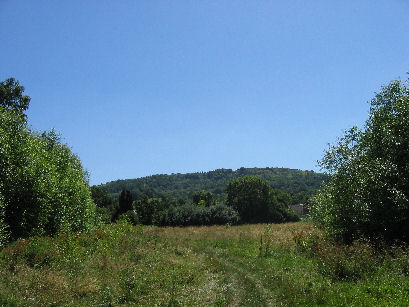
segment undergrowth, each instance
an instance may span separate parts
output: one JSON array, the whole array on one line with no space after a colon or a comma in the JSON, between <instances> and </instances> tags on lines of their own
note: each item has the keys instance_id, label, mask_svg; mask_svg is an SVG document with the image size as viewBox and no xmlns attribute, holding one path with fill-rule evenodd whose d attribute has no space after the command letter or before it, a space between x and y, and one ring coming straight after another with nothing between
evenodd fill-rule
<instances>
[{"instance_id":1,"label":"undergrowth","mask_svg":"<svg viewBox=\"0 0 409 307\"><path fill-rule=\"evenodd\" d=\"M301 222L287 224L196 227L137 227L126 224L109 225L91 233L61 234L55 237L35 237L14 242L0 251L0 306L217 306L331 305L340 306L376 306L409 305L409 259L407 246L395 246L376 249L366 242L357 241L348 246L337 244L327 238L310 223Z\"/></svg>"}]
</instances>

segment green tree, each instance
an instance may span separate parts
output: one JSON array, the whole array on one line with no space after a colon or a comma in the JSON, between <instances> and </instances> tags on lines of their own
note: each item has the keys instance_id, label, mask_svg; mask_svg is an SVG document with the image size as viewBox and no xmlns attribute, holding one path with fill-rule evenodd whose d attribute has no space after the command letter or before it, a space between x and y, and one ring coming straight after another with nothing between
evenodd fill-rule
<instances>
[{"instance_id":1,"label":"green tree","mask_svg":"<svg viewBox=\"0 0 409 307\"><path fill-rule=\"evenodd\" d=\"M0 192L0 248L8 242L9 238L9 231L6 223L5 222L5 205L2 199L2 196Z\"/></svg>"},{"instance_id":2,"label":"green tree","mask_svg":"<svg viewBox=\"0 0 409 307\"><path fill-rule=\"evenodd\" d=\"M114 219L115 215L118 210L119 204L118 206L118 201L113 199L109 193L104 189L103 189L98 186L91 186L91 195L94 202L96 206L96 211L99 218L103 223L108 224Z\"/></svg>"},{"instance_id":3,"label":"green tree","mask_svg":"<svg viewBox=\"0 0 409 307\"><path fill-rule=\"evenodd\" d=\"M192 196L192 200L194 204L199 205L211 206L214 205L216 200L214 194L210 192L206 191L196 191Z\"/></svg>"},{"instance_id":4,"label":"green tree","mask_svg":"<svg viewBox=\"0 0 409 307\"><path fill-rule=\"evenodd\" d=\"M265 221L267 212L268 212L270 204L270 188L268 183L256 177L250 176L245 176L240 178L231 180L226 187L227 197L226 204L236 210L239 214L242 222L247 223L261 222Z\"/></svg>"},{"instance_id":5,"label":"green tree","mask_svg":"<svg viewBox=\"0 0 409 307\"><path fill-rule=\"evenodd\" d=\"M91 189L91 194L95 205L101 208L106 208L112 206L114 202L111 196L106 190L101 188L97 186L92 186Z\"/></svg>"},{"instance_id":6,"label":"green tree","mask_svg":"<svg viewBox=\"0 0 409 307\"><path fill-rule=\"evenodd\" d=\"M23 95L24 87L20 85L18 81L13 78L9 78L4 81L0 82L0 106L13 110L20 112L27 110L30 102L30 96Z\"/></svg>"},{"instance_id":7,"label":"green tree","mask_svg":"<svg viewBox=\"0 0 409 307\"><path fill-rule=\"evenodd\" d=\"M231 180L226 187L227 197L226 204L236 210L239 214L241 221L245 223L272 222L277 222L294 221L299 219L288 208L289 195L281 191L271 189L267 182L259 178L252 176L245 176L240 178Z\"/></svg>"},{"instance_id":8,"label":"green tree","mask_svg":"<svg viewBox=\"0 0 409 307\"><path fill-rule=\"evenodd\" d=\"M94 226L95 222L95 206L92 201L89 189L87 173L83 170L80 159L73 154L68 146L61 143L57 134L53 131L41 134L31 131L21 113L16 108L0 105L0 112L0 242L4 242L4 238L8 236L13 239L35 235L52 235L60 231L66 232L86 230Z\"/></svg>"},{"instance_id":9,"label":"green tree","mask_svg":"<svg viewBox=\"0 0 409 307\"><path fill-rule=\"evenodd\" d=\"M324 226L335 237L348 243L360 237L369 238L373 240L392 241L397 239L409 242L409 89L400 81L393 81L387 86L383 87L371 102L369 117L362 130L355 127L346 131L343 137L339 139L337 144L329 147L320 163L322 168L330 174L330 179L313 199L311 214L318 223Z\"/></svg>"},{"instance_id":10,"label":"green tree","mask_svg":"<svg viewBox=\"0 0 409 307\"><path fill-rule=\"evenodd\" d=\"M133 200L133 198L131 192L128 190L123 189L120 194L119 197L119 207L117 213L117 217L122 214L127 212L128 211L133 210L133 204L132 206Z\"/></svg>"},{"instance_id":11,"label":"green tree","mask_svg":"<svg viewBox=\"0 0 409 307\"><path fill-rule=\"evenodd\" d=\"M154 224L155 216L161 211L167 208L167 203L165 199L159 198L148 198L145 194L145 196L138 200L134 202L135 210L138 216L139 222L145 225L150 225Z\"/></svg>"}]
</instances>

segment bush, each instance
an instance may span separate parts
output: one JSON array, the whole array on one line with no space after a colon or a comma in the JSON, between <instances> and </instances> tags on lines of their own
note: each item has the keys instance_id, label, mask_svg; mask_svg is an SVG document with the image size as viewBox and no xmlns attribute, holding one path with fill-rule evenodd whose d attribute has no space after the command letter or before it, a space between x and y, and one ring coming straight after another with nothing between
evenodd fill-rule
<instances>
[{"instance_id":1,"label":"bush","mask_svg":"<svg viewBox=\"0 0 409 307\"><path fill-rule=\"evenodd\" d=\"M2 200L2 196L0 193L0 248L7 243L9 238L9 234L7 230L7 225L4 220L5 216L5 206Z\"/></svg>"},{"instance_id":2,"label":"bush","mask_svg":"<svg viewBox=\"0 0 409 307\"><path fill-rule=\"evenodd\" d=\"M319 273L332 279L333 282L342 281L356 281L365 278L374 273L374 269L380 265L384 257L384 251L377 251L370 245L365 242L357 240L353 244L349 245L338 244L329 238L322 237L317 233L299 233L294 236L294 240L298 251L313 259L316 264Z\"/></svg>"},{"instance_id":3,"label":"bush","mask_svg":"<svg viewBox=\"0 0 409 307\"><path fill-rule=\"evenodd\" d=\"M237 211L236 211L230 207L220 204L219 204L212 206L208 207L208 210L204 210L206 211L209 217L209 224L214 224L218 225L223 224L227 224L234 225L239 223L240 219L239 215L238 215Z\"/></svg>"},{"instance_id":4,"label":"bush","mask_svg":"<svg viewBox=\"0 0 409 307\"><path fill-rule=\"evenodd\" d=\"M399 81L394 81L382 89L371 102L369 117L363 130L354 127L346 132L337 145L331 146L322 159L321 165L330 175L330 179L313 199L311 214L314 220L325 227L332 236L349 244L357 238L368 238L375 242L383 241L390 242L397 240L409 242L409 88Z\"/></svg>"},{"instance_id":5,"label":"bush","mask_svg":"<svg viewBox=\"0 0 409 307\"><path fill-rule=\"evenodd\" d=\"M102 207L102 208L97 206L96 209L96 224L110 224L112 220L113 213L109 210L109 208Z\"/></svg>"},{"instance_id":6,"label":"bush","mask_svg":"<svg viewBox=\"0 0 409 307\"><path fill-rule=\"evenodd\" d=\"M136 225L140 223L137 213L133 210L130 210L125 213L120 214L117 220L118 223L128 223L135 226Z\"/></svg>"},{"instance_id":7,"label":"bush","mask_svg":"<svg viewBox=\"0 0 409 307\"><path fill-rule=\"evenodd\" d=\"M239 216L237 212L230 207L220 204L208 207L189 204L185 205L177 206L172 206L166 210L162 211L157 217L156 224L163 226L194 226L205 225L228 224L237 224L239 221Z\"/></svg>"},{"instance_id":8,"label":"bush","mask_svg":"<svg viewBox=\"0 0 409 307\"><path fill-rule=\"evenodd\" d=\"M283 210L284 212L283 217L283 221L286 222L295 222L300 221L300 217L299 216L293 209L289 208L284 208Z\"/></svg>"},{"instance_id":9,"label":"bush","mask_svg":"<svg viewBox=\"0 0 409 307\"><path fill-rule=\"evenodd\" d=\"M35 133L29 129L25 120L18 112L0 107L0 242L5 239L6 231L12 239L38 235L52 235L60 231L66 232L86 230L93 226L95 219L95 206L92 201L86 174L83 169L79 158L73 154L68 146L61 143L57 134L53 131L41 134Z\"/></svg>"}]
</instances>

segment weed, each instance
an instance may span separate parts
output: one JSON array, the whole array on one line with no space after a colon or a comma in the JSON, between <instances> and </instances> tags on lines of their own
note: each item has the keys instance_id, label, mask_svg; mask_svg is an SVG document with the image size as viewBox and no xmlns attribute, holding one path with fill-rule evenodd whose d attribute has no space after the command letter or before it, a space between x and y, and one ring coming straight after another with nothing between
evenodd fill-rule
<instances>
[{"instance_id":1,"label":"weed","mask_svg":"<svg viewBox=\"0 0 409 307\"><path fill-rule=\"evenodd\" d=\"M53 238L39 237L16 241L0 251L0 306L50 306L54 305L95 306L139 305L144 306L221 306L242 305L253 306L276 305L409 305L409 267L408 246L398 246L376 251L368 243L358 241L348 246L336 244L327 238L309 222L287 224L195 227L145 227L122 224L105 226L92 233L61 234Z\"/></svg>"},{"instance_id":2,"label":"weed","mask_svg":"<svg viewBox=\"0 0 409 307\"><path fill-rule=\"evenodd\" d=\"M224 307L226 304L226 300L222 298L217 300L216 300L213 305L215 307Z\"/></svg>"}]
</instances>

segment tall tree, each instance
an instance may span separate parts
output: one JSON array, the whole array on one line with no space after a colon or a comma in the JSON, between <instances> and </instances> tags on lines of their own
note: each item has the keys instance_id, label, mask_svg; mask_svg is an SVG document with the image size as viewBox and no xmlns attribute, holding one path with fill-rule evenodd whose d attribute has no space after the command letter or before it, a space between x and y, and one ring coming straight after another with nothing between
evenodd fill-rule
<instances>
[{"instance_id":1,"label":"tall tree","mask_svg":"<svg viewBox=\"0 0 409 307\"><path fill-rule=\"evenodd\" d=\"M130 191L128 190L123 189L120 194L119 197L119 206L118 215L119 215L133 209L132 203L133 201L132 195Z\"/></svg>"},{"instance_id":2,"label":"tall tree","mask_svg":"<svg viewBox=\"0 0 409 307\"><path fill-rule=\"evenodd\" d=\"M267 182L259 178L252 176L245 176L240 178L231 180L226 187L227 197L226 204L234 208L239 214L242 222L247 223L270 222L281 222L298 220L297 216L288 209L288 204L284 201L285 197L282 196L286 193L280 191L272 190Z\"/></svg>"},{"instance_id":3,"label":"tall tree","mask_svg":"<svg viewBox=\"0 0 409 307\"><path fill-rule=\"evenodd\" d=\"M13 110L20 112L23 112L28 109L31 98L27 95L23 95L24 87L20 85L18 81L13 78L8 78L0 83L0 106Z\"/></svg>"},{"instance_id":4,"label":"tall tree","mask_svg":"<svg viewBox=\"0 0 409 307\"><path fill-rule=\"evenodd\" d=\"M91 194L95 205L101 208L105 208L109 207L113 205L113 200L111 196L106 190L101 188L97 186L92 186L91 189Z\"/></svg>"},{"instance_id":5,"label":"tall tree","mask_svg":"<svg viewBox=\"0 0 409 307\"><path fill-rule=\"evenodd\" d=\"M369 238L376 241L380 239L391 241L398 239L409 242L409 87L400 81L393 81L379 92L371 102L369 117L362 130L355 127L345 132L344 136L338 140L337 144L330 147L326 152L321 162L321 166L330 174L330 179L313 199L312 215L317 222L325 226L332 235L347 242L362 237Z\"/></svg>"},{"instance_id":6,"label":"tall tree","mask_svg":"<svg viewBox=\"0 0 409 307\"><path fill-rule=\"evenodd\" d=\"M52 235L60 231L66 232L87 230L94 226L95 218L95 207L90 194L87 173L83 170L80 159L73 154L68 146L61 143L54 132L42 134L36 133L29 128L25 119L19 113L4 106L0 106L0 245L7 236L12 239L37 235Z\"/></svg>"},{"instance_id":7,"label":"tall tree","mask_svg":"<svg viewBox=\"0 0 409 307\"><path fill-rule=\"evenodd\" d=\"M231 206L239 213L240 217L243 222L261 222L265 218L268 211L270 196L270 188L268 183L259 178L252 176L245 176L240 178L231 180L226 187L227 195L227 205Z\"/></svg>"}]
</instances>

